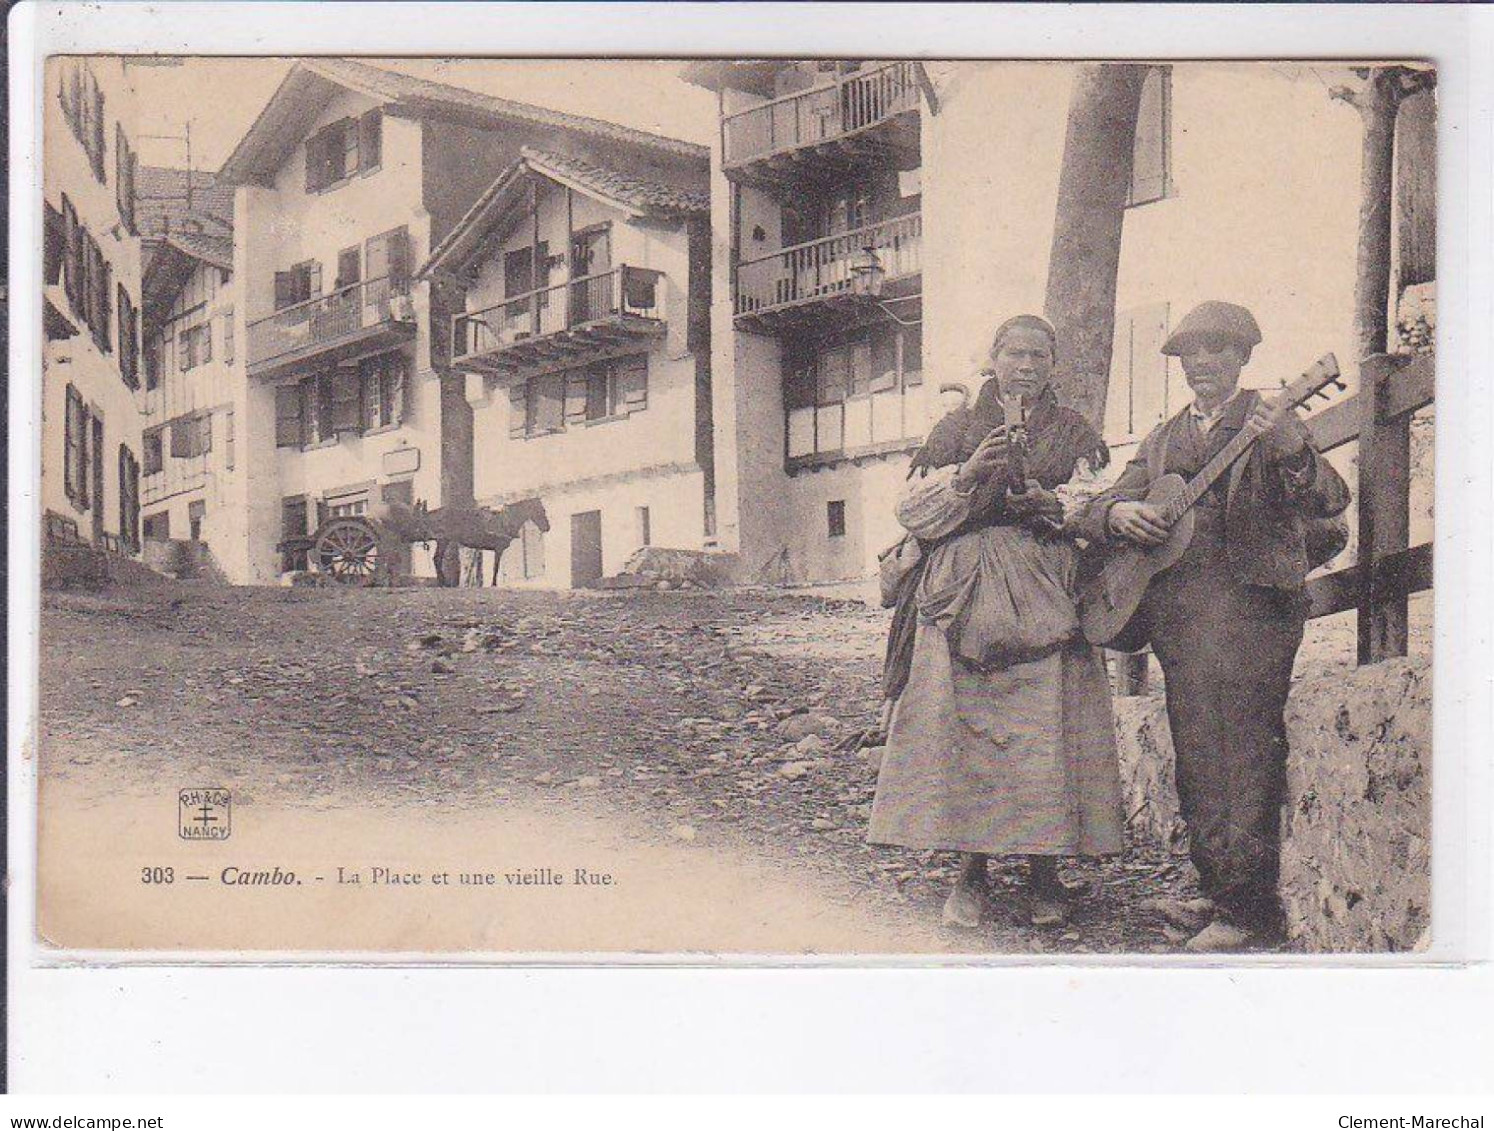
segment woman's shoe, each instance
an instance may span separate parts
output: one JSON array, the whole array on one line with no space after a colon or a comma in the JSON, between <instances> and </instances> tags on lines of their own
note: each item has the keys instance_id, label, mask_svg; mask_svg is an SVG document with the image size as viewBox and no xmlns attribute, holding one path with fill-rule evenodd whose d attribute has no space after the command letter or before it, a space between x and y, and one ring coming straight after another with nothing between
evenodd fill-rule
<instances>
[{"instance_id":1,"label":"woman's shoe","mask_svg":"<svg viewBox=\"0 0 1494 1131\"><path fill-rule=\"evenodd\" d=\"M1058 894L1045 892L1041 894L1034 894L1031 900L1030 919L1033 926L1042 928L1059 927L1067 924L1069 916L1069 907L1067 901Z\"/></svg>"},{"instance_id":2,"label":"woman's shoe","mask_svg":"<svg viewBox=\"0 0 1494 1131\"><path fill-rule=\"evenodd\" d=\"M1186 942L1185 950L1195 953L1230 953L1242 951L1254 940L1255 936L1251 931L1221 918L1216 918Z\"/></svg>"},{"instance_id":3,"label":"woman's shoe","mask_svg":"<svg viewBox=\"0 0 1494 1131\"><path fill-rule=\"evenodd\" d=\"M988 901L984 885L962 878L956 881L943 907L942 920L945 925L965 929L977 929L987 909Z\"/></svg>"}]
</instances>

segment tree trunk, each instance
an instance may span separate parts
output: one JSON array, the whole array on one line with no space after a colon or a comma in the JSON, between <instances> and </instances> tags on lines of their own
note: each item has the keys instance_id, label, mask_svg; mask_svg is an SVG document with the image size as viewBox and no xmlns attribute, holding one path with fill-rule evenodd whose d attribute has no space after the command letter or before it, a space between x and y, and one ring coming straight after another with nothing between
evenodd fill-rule
<instances>
[{"instance_id":1,"label":"tree trunk","mask_svg":"<svg viewBox=\"0 0 1494 1131\"><path fill-rule=\"evenodd\" d=\"M1124 215L1131 176L1137 117L1143 82L1149 67L1141 64L1091 64L1078 67L1071 98L1057 201L1045 305L1047 315L1057 331L1059 346L1054 385L1062 401L1083 414L1097 430L1103 426L1114 330L1116 285Z\"/></svg>"}]
</instances>

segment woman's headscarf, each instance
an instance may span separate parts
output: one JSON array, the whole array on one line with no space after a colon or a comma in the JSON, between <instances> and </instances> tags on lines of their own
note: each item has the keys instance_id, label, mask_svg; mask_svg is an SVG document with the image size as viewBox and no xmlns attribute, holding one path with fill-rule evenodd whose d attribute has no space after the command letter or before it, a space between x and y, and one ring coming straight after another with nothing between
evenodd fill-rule
<instances>
[{"instance_id":1,"label":"woman's headscarf","mask_svg":"<svg viewBox=\"0 0 1494 1131\"><path fill-rule=\"evenodd\" d=\"M1078 459L1086 459L1094 469L1109 463L1109 450L1100 436L1079 413L1060 405L1050 384L1038 395L1028 414L1028 432L1031 449L1029 464L1034 473L1043 468L1048 475L1036 475L1040 480L1061 474L1060 482L1067 481ZM988 378L981 387L973 406L951 411L931 429L928 437L911 462L909 473L965 462L994 427L1004 424L998 380L987 369ZM1037 315L1023 314L1006 320L996 329L990 353L997 354L1006 335L1017 329L1031 329L1045 333L1056 358L1056 332L1050 323Z\"/></svg>"}]
</instances>

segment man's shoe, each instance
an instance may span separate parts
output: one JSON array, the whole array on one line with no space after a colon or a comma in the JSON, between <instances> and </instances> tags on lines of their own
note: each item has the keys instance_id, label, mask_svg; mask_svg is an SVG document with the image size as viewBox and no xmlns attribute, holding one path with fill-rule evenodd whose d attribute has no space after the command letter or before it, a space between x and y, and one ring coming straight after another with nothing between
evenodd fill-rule
<instances>
[{"instance_id":1,"label":"man's shoe","mask_svg":"<svg viewBox=\"0 0 1494 1131\"><path fill-rule=\"evenodd\" d=\"M957 880L948 897L943 909L942 920L944 925L964 929L977 929L987 909L987 898L984 886L961 878Z\"/></svg>"},{"instance_id":2,"label":"man's shoe","mask_svg":"<svg viewBox=\"0 0 1494 1131\"><path fill-rule=\"evenodd\" d=\"M1216 918L1185 944L1185 950L1195 953L1230 953L1242 951L1254 940L1253 932L1225 920Z\"/></svg>"}]
</instances>

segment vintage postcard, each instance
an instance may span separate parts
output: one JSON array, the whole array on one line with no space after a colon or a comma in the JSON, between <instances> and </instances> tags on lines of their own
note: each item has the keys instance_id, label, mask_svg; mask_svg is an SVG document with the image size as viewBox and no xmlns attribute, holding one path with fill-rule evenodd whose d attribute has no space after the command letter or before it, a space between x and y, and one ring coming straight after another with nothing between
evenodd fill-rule
<instances>
[{"instance_id":1,"label":"vintage postcard","mask_svg":"<svg viewBox=\"0 0 1494 1131\"><path fill-rule=\"evenodd\" d=\"M41 552L37 931L57 952L311 953L531 957L1382 954L1430 946L1432 486L1436 336L1437 69L1427 61L1031 62L813 58L625 60L57 55L45 61L39 505Z\"/></svg>"}]
</instances>

